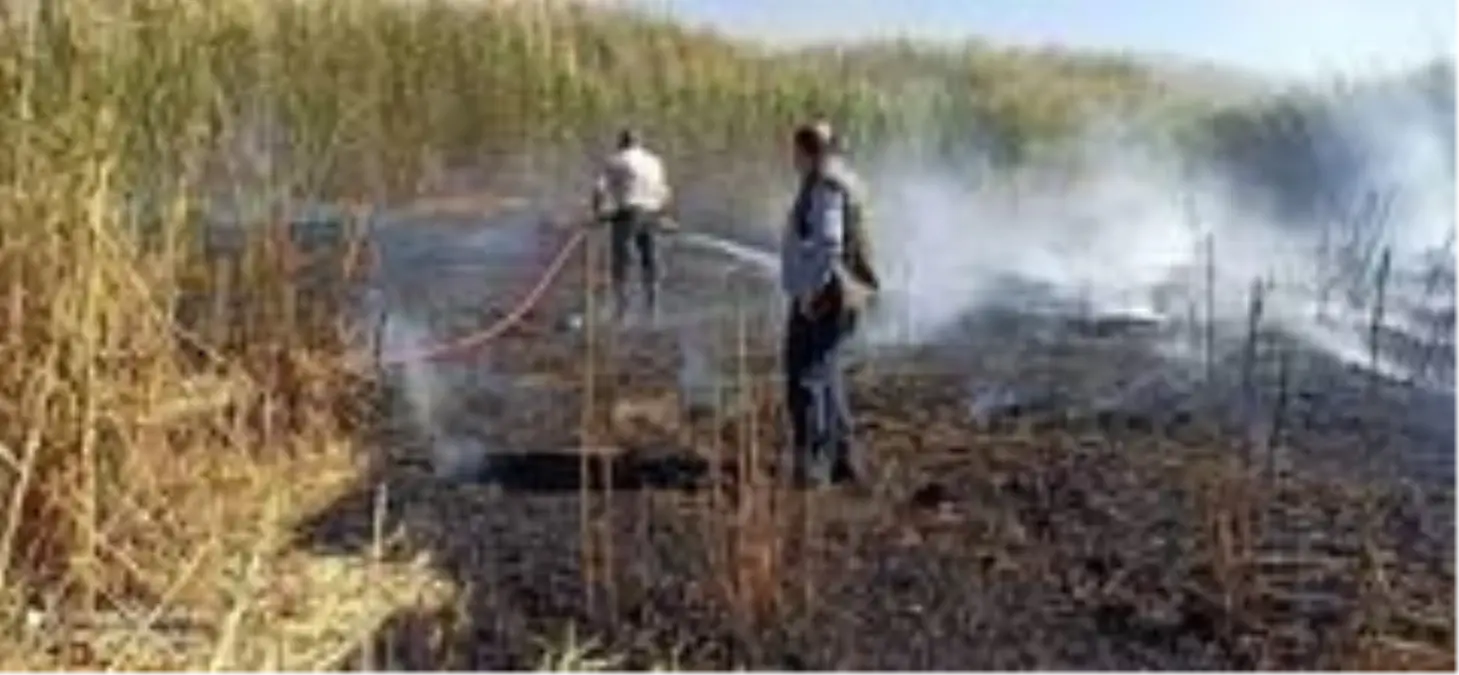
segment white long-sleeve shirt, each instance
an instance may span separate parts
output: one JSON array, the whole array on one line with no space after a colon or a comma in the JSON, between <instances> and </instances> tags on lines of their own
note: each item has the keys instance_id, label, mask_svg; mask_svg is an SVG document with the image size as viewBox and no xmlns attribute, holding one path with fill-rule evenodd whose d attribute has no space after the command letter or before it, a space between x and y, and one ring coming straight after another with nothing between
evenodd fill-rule
<instances>
[{"instance_id":1,"label":"white long-sleeve shirt","mask_svg":"<svg viewBox=\"0 0 1459 675\"><path fill-rule=\"evenodd\" d=\"M609 157L598 180L597 191L603 197L601 208L607 210L629 207L636 207L648 211L659 211L668 203L670 192L663 163L657 155L641 147L634 146L617 152Z\"/></svg>"}]
</instances>

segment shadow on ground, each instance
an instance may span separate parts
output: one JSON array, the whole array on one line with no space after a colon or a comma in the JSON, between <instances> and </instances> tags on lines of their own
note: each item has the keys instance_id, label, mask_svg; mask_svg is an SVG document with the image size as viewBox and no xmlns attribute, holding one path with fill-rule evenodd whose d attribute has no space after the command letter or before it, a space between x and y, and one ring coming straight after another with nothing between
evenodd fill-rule
<instances>
[{"instance_id":1,"label":"shadow on ground","mask_svg":"<svg viewBox=\"0 0 1459 675\"><path fill-rule=\"evenodd\" d=\"M675 490L692 490L708 474L709 463L699 458L678 456L653 458L630 456L609 461L593 460L584 461L581 457L559 453L498 455L492 459L489 474L482 480L488 485L515 492L577 492L584 489L596 491Z\"/></svg>"}]
</instances>

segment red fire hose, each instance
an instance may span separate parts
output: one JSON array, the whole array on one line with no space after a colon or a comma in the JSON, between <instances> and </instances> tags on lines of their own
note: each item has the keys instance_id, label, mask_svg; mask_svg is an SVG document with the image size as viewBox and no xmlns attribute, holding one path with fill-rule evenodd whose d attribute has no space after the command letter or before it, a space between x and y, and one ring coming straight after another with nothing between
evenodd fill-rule
<instances>
[{"instance_id":1,"label":"red fire hose","mask_svg":"<svg viewBox=\"0 0 1459 675\"><path fill-rule=\"evenodd\" d=\"M511 311L483 329L440 343L418 347L405 353L383 356L380 365L388 366L421 361L434 361L454 357L478 348L499 337L524 319L543 296L563 270L573 253L589 233L588 229L578 228L561 247L537 281L514 307Z\"/></svg>"}]
</instances>

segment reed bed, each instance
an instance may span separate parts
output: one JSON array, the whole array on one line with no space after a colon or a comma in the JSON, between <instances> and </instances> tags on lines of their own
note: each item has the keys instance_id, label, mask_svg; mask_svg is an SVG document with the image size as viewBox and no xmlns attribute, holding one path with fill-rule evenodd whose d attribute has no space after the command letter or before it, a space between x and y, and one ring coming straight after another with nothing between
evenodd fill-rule
<instances>
[{"instance_id":1,"label":"reed bed","mask_svg":"<svg viewBox=\"0 0 1459 675\"><path fill-rule=\"evenodd\" d=\"M709 186L734 208L771 189L755 158L779 157L785 128L814 112L837 119L856 148L892 147L912 138L951 157L980 138L997 137L1000 158L1014 164L1072 134L1082 117L1151 107L1171 116L1201 109L1202 96L1159 86L1125 59L968 49L929 51L904 44L787 55L742 45L654 17L561 3L296 2L289 0L55 0L0 6L0 209L0 528L0 666L312 667L337 664L386 607L448 592L409 565L384 561L392 533L376 526L370 572L306 564L289 555L288 528L359 479L363 439L375 421L378 382L350 367L358 337L352 283L370 273L369 248L353 215L337 220L334 243L321 249L299 243L301 204L395 205L440 192L466 173L474 190L552 193L583 177L584 163L622 123L643 127L681 173ZM769 578L782 572L777 496L757 469L747 473L725 555L725 592L748 622L780 601ZM750 418L733 451L745 466L759 465L767 419ZM376 524L384 523L392 501L381 491ZM233 238L223 252L208 243L221 230ZM288 624L305 637L274 635L267 628Z\"/></svg>"}]
</instances>

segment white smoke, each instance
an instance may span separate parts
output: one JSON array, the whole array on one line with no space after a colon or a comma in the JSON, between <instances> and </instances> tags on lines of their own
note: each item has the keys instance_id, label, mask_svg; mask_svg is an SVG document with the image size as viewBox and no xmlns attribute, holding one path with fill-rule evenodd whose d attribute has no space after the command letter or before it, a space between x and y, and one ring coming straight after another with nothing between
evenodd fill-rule
<instances>
[{"instance_id":1,"label":"white smoke","mask_svg":"<svg viewBox=\"0 0 1459 675\"><path fill-rule=\"evenodd\" d=\"M455 427L462 422L462 411L456 410L452 404L462 400L462 392L457 391L450 373L429 360L403 357L394 367L406 411L420 434L429 444L433 470L437 477L451 479L479 476L489 467L488 449L475 434L460 433ZM389 358L393 355L414 355L435 344L436 340L423 324L401 314L387 316L384 329L382 351ZM482 420L472 418L472 425L481 425Z\"/></svg>"},{"instance_id":2,"label":"white smoke","mask_svg":"<svg viewBox=\"0 0 1459 675\"><path fill-rule=\"evenodd\" d=\"M426 446L435 475L449 479L476 479L490 471L491 455L500 445L499 426L488 411L508 408L507 401L521 403L530 392L518 378L483 361L488 354L472 349L469 362L428 358L433 350L468 336L471 330L461 318L478 318L487 307L518 301L522 280L541 272L546 244L538 228L542 215L522 209L507 209L493 216L491 222L466 221L477 226L466 228L463 216L439 213L424 207L395 214L372 232L383 258L372 282L380 289L369 294L366 314L373 323L384 316L376 349L386 363L390 387L399 392L397 413L410 423ZM457 328L433 329L434 318Z\"/></svg>"},{"instance_id":3,"label":"white smoke","mask_svg":"<svg viewBox=\"0 0 1459 675\"><path fill-rule=\"evenodd\" d=\"M687 409L702 410L711 410L720 404L721 377L715 370L711 362L711 358L705 344L706 340L703 335L692 334L688 331L682 331L679 336L681 360L677 376L680 400Z\"/></svg>"},{"instance_id":4,"label":"white smoke","mask_svg":"<svg viewBox=\"0 0 1459 675\"><path fill-rule=\"evenodd\" d=\"M1037 288L1056 304L1087 306L1093 312L1155 314L1154 290L1165 283L1182 281L1198 263L1204 232L1226 214L1208 213L1198 220L1186 212L1184 198L1194 187L1170 176L1178 164L1126 150L1085 161L1085 166L1043 167L1013 176L971 175L882 164L873 167L870 182L878 188L878 219L886 224L874 233L878 263L892 272L881 320L874 328L873 339L904 339L915 343L928 341L967 315L993 305L1024 302L1007 297L1011 286ZM1219 253L1250 268L1252 249L1269 250L1276 236L1248 230L1242 220L1232 218ZM1214 186L1205 187L1209 201L1218 208L1230 203Z\"/></svg>"},{"instance_id":5,"label":"white smoke","mask_svg":"<svg viewBox=\"0 0 1459 675\"><path fill-rule=\"evenodd\" d=\"M882 308L867 337L876 342L928 342L975 311L997 304L1027 305L1030 299L1015 297L1011 288L1038 288L1045 301L1085 306L1094 312L1179 319L1194 302L1205 311L1205 237L1215 245L1214 316L1237 329L1244 322L1252 280L1264 279L1276 288L1266 303L1265 317L1341 360L1369 365L1362 318L1371 315L1372 300L1345 309L1348 321L1319 323L1315 312L1319 244L1326 222L1283 222L1251 187L1234 184L1221 167L1202 164L1161 145L1139 142L1106 126L1091 130L1076 155L1038 164L1009 177L986 169L983 157L970 157L955 170L900 153L873 158L862 166L876 206L875 251L888 285ZM1455 227L1453 149L1430 107L1397 95L1381 105L1350 105L1334 100L1336 132L1364 158L1359 175L1347 183L1393 195L1388 219L1371 224L1373 246L1391 248L1393 259L1386 324L1395 331L1413 332L1415 319L1397 308L1420 306L1439 312L1454 305L1452 289L1428 298L1416 298L1414 286L1398 280L1422 276L1420 260L1453 239ZM1357 284L1371 286L1376 269L1342 269ZM1398 370L1398 366L1379 362L1379 369Z\"/></svg>"}]
</instances>

